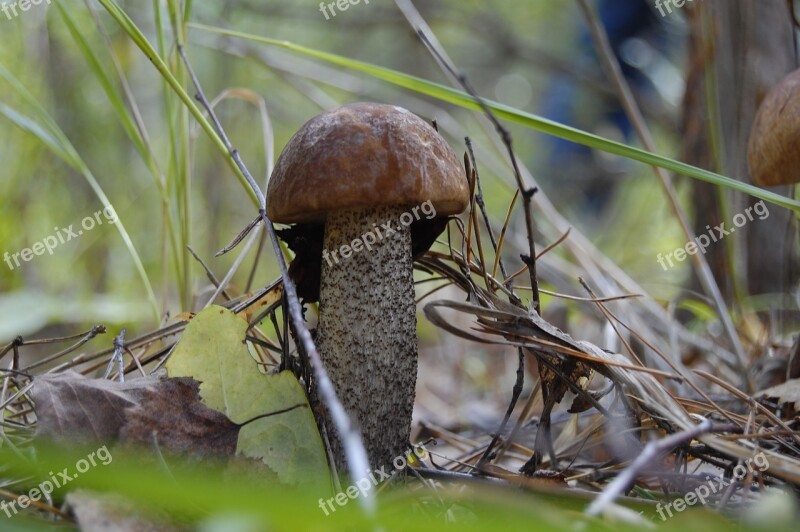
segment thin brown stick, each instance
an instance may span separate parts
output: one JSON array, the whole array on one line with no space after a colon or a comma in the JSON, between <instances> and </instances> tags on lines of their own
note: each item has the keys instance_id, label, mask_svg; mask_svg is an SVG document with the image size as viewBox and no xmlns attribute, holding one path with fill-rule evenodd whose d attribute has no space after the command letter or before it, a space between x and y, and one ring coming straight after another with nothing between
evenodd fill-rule
<instances>
[{"instance_id":1,"label":"thin brown stick","mask_svg":"<svg viewBox=\"0 0 800 532\"><path fill-rule=\"evenodd\" d=\"M532 212L532 198L537 191L537 187L529 188L524 184L513 147L513 141L509 132L499 121L492 111L474 89L466 76L455 69L439 52L438 48L433 46L426 33L421 29L417 28L417 33L420 39L438 60L459 82L464 89L475 101L481 108L494 127L504 144L513 170L517 185L523 198L524 208L523 208L528 239L529 254L520 257L523 262L528 265L532 290L532 304L535 311L541 314L540 301L538 289L538 280L536 272L536 252L534 238L535 233Z\"/></svg>"},{"instance_id":2,"label":"thin brown stick","mask_svg":"<svg viewBox=\"0 0 800 532\"><path fill-rule=\"evenodd\" d=\"M662 439L648 443L642 451L630 465L611 482L599 496L588 507L584 513L590 516L596 516L600 514L629 487L641 471L661 455L702 435L712 430L714 426L710 420L706 419L697 425L685 431L673 434Z\"/></svg>"},{"instance_id":3,"label":"thin brown stick","mask_svg":"<svg viewBox=\"0 0 800 532\"><path fill-rule=\"evenodd\" d=\"M612 81L627 115L645 148L651 152L657 152L655 142L629 86L623 75L619 64L614 54L606 32L594 8L585 0L577 0L588 22L591 33L604 67ZM713 301L734 350L737 355L738 369L745 380L747 380L747 357L718 286L704 255L699 253L690 256L700 282ZM664 169L654 166L653 169L659 180L687 241L693 241L696 237L685 213L681 207L669 173Z\"/></svg>"},{"instance_id":4,"label":"thin brown stick","mask_svg":"<svg viewBox=\"0 0 800 532\"><path fill-rule=\"evenodd\" d=\"M302 310L294 284L289 275L279 242L272 223L266 215L266 199L243 162L238 152L232 145L208 101L182 47L179 43L178 50L197 93L196 97L206 110L226 148L259 199L259 214L270 238L283 281L284 291L293 325L305 351L310 360L318 391L327 408L344 447L351 478L360 478L364 471L370 469L369 462L360 434L345 411L328 376L310 333L304 322ZM374 497L365 496L359 498L361 508L369 515L374 515L376 506Z\"/></svg>"}]
</instances>

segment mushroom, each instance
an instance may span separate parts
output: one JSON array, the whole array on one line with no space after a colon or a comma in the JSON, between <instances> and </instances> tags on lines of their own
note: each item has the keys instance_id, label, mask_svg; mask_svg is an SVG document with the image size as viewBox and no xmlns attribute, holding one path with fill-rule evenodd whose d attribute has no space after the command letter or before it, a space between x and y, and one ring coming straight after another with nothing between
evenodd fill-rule
<instances>
[{"instance_id":1,"label":"mushroom","mask_svg":"<svg viewBox=\"0 0 800 532\"><path fill-rule=\"evenodd\" d=\"M469 200L469 186L456 154L434 128L407 110L396 106L357 102L313 117L292 137L278 159L268 187L267 210L271 221L302 226L307 234L319 234L319 225L325 224L322 242L317 345L322 359L346 411L360 427L370 463L380 466L388 465L408 449L417 370L416 310L413 276L413 251L423 254L446 225L447 216L463 212ZM328 435L337 468L346 464L339 436L329 430ZM319 250L296 255L319 257ZM295 244L316 239L295 238ZM412 242L412 233L424 242Z\"/></svg>"},{"instance_id":2,"label":"mushroom","mask_svg":"<svg viewBox=\"0 0 800 532\"><path fill-rule=\"evenodd\" d=\"M800 182L800 70L795 70L780 81L765 97L758 110L750 134L748 150L748 162L751 175L755 182L762 186L788 185Z\"/></svg>"}]
</instances>

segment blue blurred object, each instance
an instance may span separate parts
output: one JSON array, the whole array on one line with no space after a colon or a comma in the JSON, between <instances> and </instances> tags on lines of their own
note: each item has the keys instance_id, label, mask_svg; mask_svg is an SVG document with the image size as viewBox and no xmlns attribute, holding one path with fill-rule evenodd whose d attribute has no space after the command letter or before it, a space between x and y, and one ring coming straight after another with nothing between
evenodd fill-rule
<instances>
[{"instance_id":1,"label":"blue blurred object","mask_svg":"<svg viewBox=\"0 0 800 532\"><path fill-rule=\"evenodd\" d=\"M635 93L652 92L653 87L648 77L637 67L624 60L624 47L632 38L647 43L655 49L665 49L667 39L663 38L661 17L653 10L649 0L599 0L597 4L598 15L607 33L614 52L620 64L624 75ZM547 118L588 131L596 130L598 125L603 124L617 129L626 142L632 137L632 127L623 110L615 98L604 97L590 88L582 87L576 78L568 75L557 75L552 80L549 88L542 99L540 113ZM546 175L558 170L560 180L580 179L585 198L592 211L601 209L613 187L608 179L602 179L602 169L597 169L594 177L587 174L587 169L596 166L591 150L587 147L554 137L548 137L549 149ZM579 68L596 72L598 77L605 78L590 33L581 18L581 27L576 48L581 55L580 59L576 62ZM590 192L587 188L598 189Z\"/></svg>"}]
</instances>

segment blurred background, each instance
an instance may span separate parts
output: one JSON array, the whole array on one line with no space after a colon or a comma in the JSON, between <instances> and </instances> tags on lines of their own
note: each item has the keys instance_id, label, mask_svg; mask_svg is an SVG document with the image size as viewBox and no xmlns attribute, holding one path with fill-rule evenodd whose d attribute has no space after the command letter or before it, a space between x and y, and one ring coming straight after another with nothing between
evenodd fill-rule
<instances>
[{"instance_id":1,"label":"blurred background","mask_svg":"<svg viewBox=\"0 0 800 532\"><path fill-rule=\"evenodd\" d=\"M0 161L0 253L17 253L104 209L103 194L119 217L116 225L107 220L17 267L0 262L0 345L17 338L67 336L103 323L109 331L91 342L87 351L110 347L113 336L126 326L130 337L156 328L171 316L201 309L213 292L202 266L187 252L187 245L222 279L239 254L213 258L256 214L256 207L209 139L183 110L152 65L96 1L60 0L58 6L44 3L10 18L0 13ZM224 96L215 109L258 183L265 184L272 163L293 133L313 115L345 103L366 100L397 104L436 123L459 155L468 135L474 144L488 213L497 234L517 188L498 138L479 115L289 51L189 28L186 52L209 99ZM483 97L627 144L640 145L599 60L583 15L576 2L560 0L517 1L425 0L415 6L451 59ZM714 340L723 335L710 300L700 292L687 260L665 271L655 258L685 245L685 239L651 168L508 123L520 162L540 189L536 202L549 202L571 226L658 303L676 314L691 331ZM729 17L729 25L755 23L744 2L712 7L698 2L663 16L649 0L611 0L593 2L661 154L745 180L740 167L703 143L707 121L719 126L729 119L745 129L731 106L709 112L702 98L724 105L725 77L739 74L708 56L707 41L726 37L709 31L709 22ZM449 80L412 30L409 1L363 0L333 14L316 0L202 1L193 4L191 21L281 40L389 68L447 85ZM749 340L747 350L765 349L794 330L795 238L789 215L774 206L770 219L752 223L775 237L766 248L750 248L751 240L766 246L765 239L738 233L709 254L724 296ZM469 410L473 421L494 419L507 402L517 360L513 352L462 343L420 319L422 363L420 391L426 405L422 415L441 423ZM742 211L743 198L679 177L674 181L681 204L700 227ZM127 1L119 3L188 87L186 72L178 66L166 5ZM586 305L543 296L544 316L579 337L614 349L598 316L584 313ZM581 259L558 249L541 268L543 286L583 297ZM272 282L279 274L268 245L251 280L255 247L230 282L234 294ZM522 267L519 254L525 251L524 223L518 203L511 217L503 255L510 274ZM548 211L535 210L540 250L561 234ZM40 125L45 114L53 120L75 151L53 149ZM793 62L792 25L780 35L788 38L790 57L781 64L786 72ZM127 126L119 120L118 106L128 108L137 120ZM702 74L716 69L718 85L704 88ZM767 88L783 75L775 71L756 80ZM428 370L445 377L426 381Z\"/></svg>"}]
</instances>

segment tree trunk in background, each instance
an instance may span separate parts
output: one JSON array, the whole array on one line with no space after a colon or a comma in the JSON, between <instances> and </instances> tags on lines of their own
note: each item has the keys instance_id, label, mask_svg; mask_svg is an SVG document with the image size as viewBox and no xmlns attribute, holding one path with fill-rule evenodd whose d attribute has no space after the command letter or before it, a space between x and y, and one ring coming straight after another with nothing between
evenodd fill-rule
<instances>
[{"instance_id":1,"label":"tree trunk in background","mask_svg":"<svg viewBox=\"0 0 800 532\"><path fill-rule=\"evenodd\" d=\"M725 0L720 2L701 2L689 11L691 28L690 65L683 111L684 159L691 164L717 171L740 181L751 183L747 162L747 148L750 129L759 105L769 90L797 66L791 14L787 0ZM707 256L722 292L730 304L737 296L770 294L775 306L782 302L775 294L789 294L797 284L798 256L792 251L795 233L791 212L768 204L769 216L764 220L754 219L719 243L708 248ZM706 226L715 226L723 222L730 229L733 217L759 201L755 198L695 181L694 204L697 213L695 227L697 234L708 233ZM710 133L714 115L719 124L719 164L717 164ZM719 200L722 193L728 200L731 212L723 213ZM790 187L773 187L774 192L790 195ZM787 333L784 314L776 325ZM718 105L715 109L708 109L709 98ZM732 246L733 264L726 259ZM714 84L708 93L706 83Z\"/></svg>"}]
</instances>

